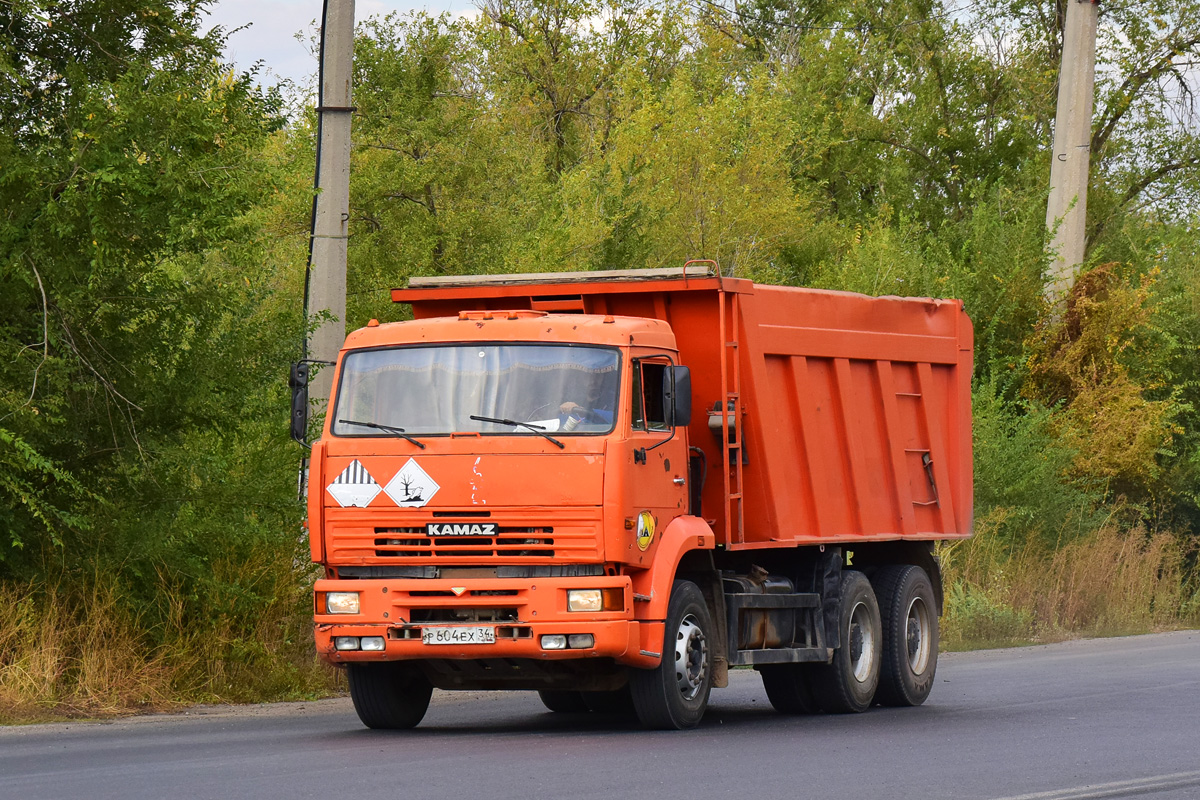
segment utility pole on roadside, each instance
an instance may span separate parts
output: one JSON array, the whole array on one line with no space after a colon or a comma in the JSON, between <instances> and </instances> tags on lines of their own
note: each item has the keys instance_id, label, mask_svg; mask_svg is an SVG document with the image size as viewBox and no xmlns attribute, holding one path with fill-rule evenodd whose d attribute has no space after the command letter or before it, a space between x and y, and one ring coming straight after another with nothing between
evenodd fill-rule
<instances>
[{"instance_id":1,"label":"utility pole on roadside","mask_svg":"<svg viewBox=\"0 0 1200 800\"><path fill-rule=\"evenodd\" d=\"M306 341L305 358L318 362L333 362L345 338L347 251L348 242L350 141L352 107L351 93L354 33L354 0L325 0L321 29L320 74L318 102L318 141L313 223L305 301L306 325L313 329ZM322 407L328 401L332 383L332 369L319 367L310 385L310 398Z\"/></svg>"},{"instance_id":2,"label":"utility pole on roadside","mask_svg":"<svg viewBox=\"0 0 1200 800\"><path fill-rule=\"evenodd\" d=\"M1063 47L1059 83L1050 177L1050 190L1046 222L1048 229L1054 232L1050 247L1051 258L1044 287L1045 298L1053 305L1061 304L1072 286L1085 254L1086 216L1094 87L1098 0L1066 0Z\"/></svg>"}]
</instances>

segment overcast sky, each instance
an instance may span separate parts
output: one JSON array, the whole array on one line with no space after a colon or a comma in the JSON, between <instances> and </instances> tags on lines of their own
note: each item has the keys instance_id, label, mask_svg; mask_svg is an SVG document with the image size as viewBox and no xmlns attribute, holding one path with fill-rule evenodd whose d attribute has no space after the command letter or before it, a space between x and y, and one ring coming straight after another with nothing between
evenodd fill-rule
<instances>
[{"instance_id":1,"label":"overcast sky","mask_svg":"<svg viewBox=\"0 0 1200 800\"><path fill-rule=\"evenodd\" d=\"M232 34L228 43L228 54L238 67L245 69L262 60L267 82L288 77L301 85L316 72L316 58L309 52L308 39L322 13L322 0L218 0L210 9L210 21L229 30L248 25L247 29ZM445 12L456 14L471 13L474 8L471 0L425 0L419 3L408 0L355 0L355 22L393 11L425 10L434 14ZM295 38L299 31L304 33L304 43Z\"/></svg>"}]
</instances>

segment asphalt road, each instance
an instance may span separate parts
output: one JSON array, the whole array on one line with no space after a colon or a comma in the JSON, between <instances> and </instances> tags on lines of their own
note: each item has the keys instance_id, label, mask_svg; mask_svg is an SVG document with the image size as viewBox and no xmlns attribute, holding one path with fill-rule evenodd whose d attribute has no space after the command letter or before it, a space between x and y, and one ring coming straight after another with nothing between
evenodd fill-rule
<instances>
[{"instance_id":1,"label":"asphalt road","mask_svg":"<svg viewBox=\"0 0 1200 800\"><path fill-rule=\"evenodd\" d=\"M308 798L536 798L844 798L936 798L1050 800L1143 796L1161 800L1200 798L1200 631L942 656L935 690L925 706L913 709L877 709L855 716L782 717L769 707L756 672L735 670L730 688L716 691L703 725L693 732L647 732L612 718L549 714L532 693L437 693L422 726L411 732L380 733L361 728L347 699L245 708L220 707L117 721L0 728L0 798Z\"/></svg>"}]
</instances>

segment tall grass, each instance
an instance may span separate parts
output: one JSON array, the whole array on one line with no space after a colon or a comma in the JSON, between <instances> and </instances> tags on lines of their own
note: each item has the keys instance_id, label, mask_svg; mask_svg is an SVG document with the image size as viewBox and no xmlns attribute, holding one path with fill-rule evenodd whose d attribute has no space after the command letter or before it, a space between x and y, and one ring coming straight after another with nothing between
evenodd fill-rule
<instances>
[{"instance_id":1,"label":"tall grass","mask_svg":"<svg viewBox=\"0 0 1200 800\"><path fill-rule=\"evenodd\" d=\"M163 710L193 702L246 702L306 698L328 693L338 681L333 671L319 664L312 649L308 572L302 569L265 570L263 561L225 561L214 564L214 579L243 592L258 590L269 600L248 605L240 614L234 605L196 609L179 582L164 572L155 579L156 608L140 611L130 609L128 594L112 583L93 581L86 592L70 591L65 583L0 584L0 606L11 611L0 617L0 725L72 717L103 717L149 710Z\"/></svg>"},{"instance_id":2,"label":"tall grass","mask_svg":"<svg viewBox=\"0 0 1200 800\"><path fill-rule=\"evenodd\" d=\"M11 611L0 618L0 724L85 716L100 717L176 707L189 702L246 702L311 697L327 693L337 687L337 675L317 662L311 647L306 571L291 568L268 581L259 565L229 560L215 565L215 576L228 586L258 587L277 598L250 615L216 613L201 621L187 612L188 602L168 575L159 575L157 596L166 604L165 615L131 612L115 586L97 581L85 595L53 585L0 585L0 606ZM958 650L1047 642L1077 637L1124 635L1200 625L1200 589L1185 568L1197 556L1195 543L1168 533L1123 532L1110 525L1057 547L1038 542L1013 547L997 534L1003 520L984 522L975 538L941 547L947 599L942 625L942 647ZM148 624L151 615L166 621Z\"/></svg>"},{"instance_id":3,"label":"tall grass","mask_svg":"<svg viewBox=\"0 0 1200 800\"><path fill-rule=\"evenodd\" d=\"M956 650L1045 642L1078 637L1122 635L1200 626L1200 588L1184 567L1196 557L1196 542L1170 533L1147 533L1142 530L1122 531L1111 524L1056 547L1035 540L1016 546L1006 546L990 526L984 526L973 539L941 547L947 596L942 635L943 647Z\"/></svg>"},{"instance_id":4,"label":"tall grass","mask_svg":"<svg viewBox=\"0 0 1200 800\"><path fill-rule=\"evenodd\" d=\"M0 723L35 720L61 716L110 715L131 709L169 705L174 674L178 668L161 648L148 648L134 618L120 606L111 587L98 586L76 604L57 587L0 585L0 604L11 612L0 618Z\"/></svg>"}]
</instances>

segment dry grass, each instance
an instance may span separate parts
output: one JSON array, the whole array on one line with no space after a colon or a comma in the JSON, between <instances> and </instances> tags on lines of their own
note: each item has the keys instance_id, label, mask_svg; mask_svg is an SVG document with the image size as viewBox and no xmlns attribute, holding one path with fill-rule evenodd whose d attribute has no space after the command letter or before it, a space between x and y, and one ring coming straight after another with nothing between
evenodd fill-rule
<instances>
[{"instance_id":1,"label":"dry grass","mask_svg":"<svg viewBox=\"0 0 1200 800\"><path fill-rule=\"evenodd\" d=\"M165 574L159 574L157 595L166 610L151 627L143 615L131 613L112 588L102 585L83 596L52 586L0 584L0 607L11 610L0 618L0 724L84 717L95 718L166 709L193 702L259 702L320 696L338 688L337 675L316 660L311 641L311 618L306 599L310 584L303 569L262 569L263 562L252 560L214 564L214 578L235 590L221 597L221 609L188 619L182 588Z\"/></svg>"},{"instance_id":2,"label":"dry grass","mask_svg":"<svg viewBox=\"0 0 1200 800\"><path fill-rule=\"evenodd\" d=\"M0 724L78 717L105 717L196 702L251 702L319 696L337 688L337 677L312 656L307 575L293 564L265 570L254 560L214 564L214 578L239 592L224 598L222 610L206 615L202 626L188 621L181 591L166 575L159 575L160 596L168 610L153 631L107 587L100 586L81 598L50 586L0 584L0 607L10 611L0 618ZM1003 517L980 519L975 538L941 548L947 596L942 635L943 646L952 650L1018 645L1077 637L1121 635L1200 626L1200 590L1186 568L1195 564L1195 545L1174 535L1122 532L1110 526L1056 548L1029 544L1015 549L1002 543ZM249 594L256 598L239 611L238 600Z\"/></svg>"},{"instance_id":3,"label":"dry grass","mask_svg":"<svg viewBox=\"0 0 1200 800\"><path fill-rule=\"evenodd\" d=\"M1108 526L1055 549L1031 544L1010 551L991 534L1002 520L982 521L975 539L942 548L947 594L942 641L947 649L967 649L1055 641L1069 638L1124 635L1200 626L1200 591L1184 567L1195 558L1195 544L1169 533L1123 532Z\"/></svg>"},{"instance_id":4,"label":"dry grass","mask_svg":"<svg viewBox=\"0 0 1200 800\"><path fill-rule=\"evenodd\" d=\"M58 591L38 592L33 585L17 586L0 586L0 606L13 611L0 619L0 724L76 716L109 716L143 708L161 708L170 705L173 668L161 651L148 651L137 634L136 622L122 612L109 591L98 589L88 598L81 613L71 614L71 606Z\"/></svg>"},{"instance_id":5,"label":"dry grass","mask_svg":"<svg viewBox=\"0 0 1200 800\"><path fill-rule=\"evenodd\" d=\"M211 565L214 583L239 590L226 596L219 611L207 615L203 629L185 624L181 605L173 606L168 630L172 650L188 654L193 662L176 676L175 696L222 702L260 702L271 699L296 699L324 694L339 687L337 672L316 660L312 636L311 565L281 564L267 571L260 567L275 555L265 551L245 560L220 560ZM177 590L167 594L178 598Z\"/></svg>"}]
</instances>

